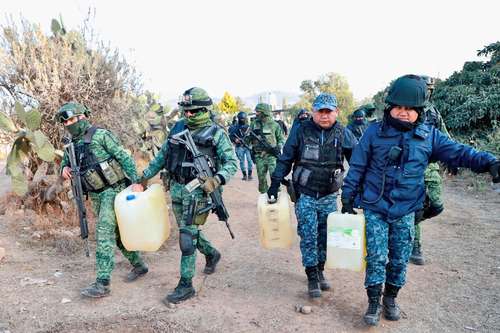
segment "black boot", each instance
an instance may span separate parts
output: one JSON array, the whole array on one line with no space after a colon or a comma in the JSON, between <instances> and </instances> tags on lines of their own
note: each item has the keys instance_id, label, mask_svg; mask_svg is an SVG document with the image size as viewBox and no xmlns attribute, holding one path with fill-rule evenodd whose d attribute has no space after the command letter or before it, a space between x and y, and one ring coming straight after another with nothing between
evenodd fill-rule
<instances>
[{"instance_id":1,"label":"black boot","mask_svg":"<svg viewBox=\"0 0 500 333\"><path fill-rule=\"evenodd\" d=\"M318 266L318 274L320 289L323 291L327 291L331 289L331 287L329 283L325 278L323 272L324 272L324 268L325 262L319 262L317 268Z\"/></svg>"},{"instance_id":2,"label":"black boot","mask_svg":"<svg viewBox=\"0 0 500 333\"><path fill-rule=\"evenodd\" d=\"M206 258L206 265L204 269L204 273L206 274L210 274L214 273L216 267L221 258L221 255L219 251L215 250L214 249L214 253L211 255L207 255Z\"/></svg>"},{"instance_id":3,"label":"black boot","mask_svg":"<svg viewBox=\"0 0 500 333\"><path fill-rule=\"evenodd\" d=\"M364 316L364 320L367 325L374 326L378 325L380 318L381 312L380 297L381 299L382 284L377 284L379 285L370 286L366 289L368 297L368 308Z\"/></svg>"},{"instance_id":4,"label":"black boot","mask_svg":"<svg viewBox=\"0 0 500 333\"><path fill-rule=\"evenodd\" d=\"M125 282L132 282L136 280L140 277L144 275L148 272L148 268L146 264L142 263L133 267L133 269L127 275Z\"/></svg>"},{"instance_id":5,"label":"black boot","mask_svg":"<svg viewBox=\"0 0 500 333\"><path fill-rule=\"evenodd\" d=\"M244 181L248 180L246 171L242 171L243 176L242 179Z\"/></svg>"},{"instance_id":6,"label":"black boot","mask_svg":"<svg viewBox=\"0 0 500 333\"><path fill-rule=\"evenodd\" d=\"M396 303L396 298L400 287L399 287L386 283L385 286L384 295L382 303L383 303L383 308L384 316L387 320L396 321L400 319L400 311L399 307Z\"/></svg>"},{"instance_id":7,"label":"black boot","mask_svg":"<svg viewBox=\"0 0 500 333\"><path fill-rule=\"evenodd\" d=\"M308 280L308 293L310 298L318 298L321 296L321 292L319 282L318 270L317 266L313 266L309 267L306 267L305 270Z\"/></svg>"},{"instance_id":8,"label":"black boot","mask_svg":"<svg viewBox=\"0 0 500 333\"><path fill-rule=\"evenodd\" d=\"M253 179L252 174L252 169L249 169L248 171L248 175L247 180L249 180L249 181Z\"/></svg>"},{"instance_id":9,"label":"black boot","mask_svg":"<svg viewBox=\"0 0 500 333\"><path fill-rule=\"evenodd\" d=\"M110 293L110 281L108 280L102 280L98 279L93 283L89 286L81 290L81 295L85 297L94 298L98 298L108 296Z\"/></svg>"},{"instance_id":10,"label":"black boot","mask_svg":"<svg viewBox=\"0 0 500 333\"><path fill-rule=\"evenodd\" d=\"M422 252L421 248L421 244L419 242L415 241L413 245L413 246L412 252L410 258L410 262L416 265L424 265L425 263Z\"/></svg>"},{"instance_id":11,"label":"black boot","mask_svg":"<svg viewBox=\"0 0 500 333\"><path fill-rule=\"evenodd\" d=\"M190 279L181 278L173 293L167 295L163 300L164 304L172 303L176 304L188 299L195 295L195 291L192 285L192 280Z\"/></svg>"}]
</instances>

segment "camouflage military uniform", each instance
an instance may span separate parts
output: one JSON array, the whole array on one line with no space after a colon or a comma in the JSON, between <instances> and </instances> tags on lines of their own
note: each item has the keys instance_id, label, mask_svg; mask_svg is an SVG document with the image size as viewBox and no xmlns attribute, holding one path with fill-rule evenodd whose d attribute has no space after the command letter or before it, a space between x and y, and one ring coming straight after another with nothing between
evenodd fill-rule
<instances>
[{"instance_id":1,"label":"camouflage military uniform","mask_svg":"<svg viewBox=\"0 0 500 333\"><path fill-rule=\"evenodd\" d=\"M386 283L399 287L404 286L406 279L406 269L411 251L411 247L414 237L414 213L407 214L397 220L389 221L380 214L365 208L364 213L366 221L366 248L367 254L366 259L367 265L365 279L365 287Z\"/></svg>"},{"instance_id":2,"label":"camouflage military uniform","mask_svg":"<svg viewBox=\"0 0 500 333\"><path fill-rule=\"evenodd\" d=\"M435 207L443 207L444 204L442 200L442 179L439 172L440 168L438 163L430 163L424 173L424 178L426 189L426 193L429 200L429 205ZM426 123L435 127L445 134L450 137L444 122L439 112L431 102L427 101L424 108L424 113L426 117ZM422 227L419 223L415 228L415 240L413 252L411 259L412 262L418 264L423 264L423 259L421 251L422 243Z\"/></svg>"},{"instance_id":3,"label":"camouflage military uniform","mask_svg":"<svg viewBox=\"0 0 500 333\"><path fill-rule=\"evenodd\" d=\"M95 216L97 217L96 228L96 259L97 281L105 281L109 282L115 263L114 250L116 244L122 253L134 267L145 266L139 253L135 251L129 251L125 249L120 240L114 208L114 201L116 194L126 187L126 182L122 181L115 186L106 188L98 193L93 192L89 192ZM94 155L97 161L100 162L114 158L120 165L130 182L136 182L138 178L137 175L134 161L127 153L116 137L110 131L103 129L97 129L93 135L90 145L90 150ZM83 144L83 134L72 139L75 146ZM65 153L61 166L61 171L69 165L68 157ZM79 120L85 125L82 129L86 132L91 126L87 121Z\"/></svg>"},{"instance_id":4,"label":"camouflage military uniform","mask_svg":"<svg viewBox=\"0 0 500 333\"><path fill-rule=\"evenodd\" d=\"M166 124L165 119L163 113L150 110L145 115L145 119L148 125L148 127L145 134L147 142L147 148L152 154L151 158L153 158L158 152L166 138Z\"/></svg>"},{"instance_id":5,"label":"camouflage military uniform","mask_svg":"<svg viewBox=\"0 0 500 333\"><path fill-rule=\"evenodd\" d=\"M256 112L260 112L260 115L258 119L251 123L250 128L257 134L262 137L263 136L271 146L276 147L280 150L284 142L284 134L279 124L274 121L271 116L271 105L260 103L255 108ZM255 155L255 161L258 178L258 189L260 193L266 193L268 189L267 176L272 174L276 166L276 157L266 151L262 145L255 139L248 136L247 142L252 145L252 149Z\"/></svg>"},{"instance_id":6,"label":"camouflage military uniform","mask_svg":"<svg viewBox=\"0 0 500 333\"><path fill-rule=\"evenodd\" d=\"M237 160L230 139L224 130L210 119L210 111L212 107L212 101L204 90L200 88L192 88L183 93L187 100L179 103L186 115L186 119L179 120L172 129L168 138L154 159L143 172L143 181L152 178L162 169L166 169L169 175L169 184L173 210L179 229L179 241L182 254L180 266L180 272L181 278L174 292L166 297L165 302L177 303L194 296L194 289L192 285L192 279L195 273L196 255L196 249L206 256L207 262L204 273L211 274L214 270L216 264L220 258L220 254L205 237L199 228L207 221L208 213L193 217L189 215L189 209L194 202L197 210L207 206L208 194L202 188L198 188L189 194L185 185L197 177L191 167L183 165L183 162L189 162L192 157L183 144L177 144L171 140L172 136L186 129L190 131L194 141L202 153L209 151L208 155L215 161L215 178L219 179L219 185L225 185L237 170ZM201 144L199 140L209 142L208 146Z\"/></svg>"},{"instance_id":7,"label":"camouflage military uniform","mask_svg":"<svg viewBox=\"0 0 500 333\"><path fill-rule=\"evenodd\" d=\"M205 255L209 255L213 253L214 249L210 243L199 229L200 226L204 224L209 214L207 213L196 217L193 225L187 225L187 210L192 200L196 200L199 208L205 206L208 199L206 194L200 187L191 193L185 189L185 185L173 179L170 182L170 191L173 211L180 231L185 230L189 232L193 237L193 243L199 251ZM237 162L232 145L227 135L223 129L219 128L214 136L214 141L216 145L216 154L220 163L217 169L217 173L221 175L227 182L237 170ZM143 178L148 179L152 178L165 167L165 160L168 153L168 141L163 144L161 149L153 161L151 161L143 173ZM196 251L188 256L182 256L180 265L181 277L191 279L195 273ZM171 134L175 134L179 131L179 127L184 128L184 120L182 120L173 127ZM197 132L193 130L193 135Z\"/></svg>"}]
</instances>

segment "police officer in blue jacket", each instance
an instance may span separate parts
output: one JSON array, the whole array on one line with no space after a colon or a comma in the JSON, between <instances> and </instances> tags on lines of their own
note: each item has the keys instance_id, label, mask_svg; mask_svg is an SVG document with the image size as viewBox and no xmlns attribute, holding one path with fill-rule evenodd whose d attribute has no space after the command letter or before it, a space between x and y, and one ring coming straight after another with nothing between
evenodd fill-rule
<instances>
[{"instance_id":1,"label":"police officer in blue jacket","mask_svg":"<svg viewBox=\"0 0 500 333\"><path fill-rule=\"evenodd\" d=\"M281 181L293 170L292 180L299 197L294 208L298 222L297 231L301 239L300 246L302 261L308 280L308 293L311 298L321 297L321 291L330 290L330 285L323 274L326 259L327 225L327 217L329 213L336 211L336 204L337 192L342 184L343 173L344 169L343 162L346 151L351 150L354 143L352 137L349 147L344 146L345 128L337 121L338 111L336 96L328 94L320 94L313 103L313 113L312 118L296 123L293 127L277 162L276 168L271 177L272 181L267 193L269 198L276 198Z\"/></svg>"},{"instance_id":2,"label":"police officer in blue jacket","mask_svg":"<svg viewBox=\"0 0 500 333\"><path fill-rule=\"evenodd\" d=\"M469 146L457 143L435 128L424 123L423 107L425 103L426 83L419 76L406 75L397 79L390 88L385 101L387 104L382 121L370 125L354 150L350 163L350 167L342 188L342 213L356 214L352 207L359 206L364 209L366 224L366 237L367 263L365 281L369 304L363 320L369 325L378 325L382 309L386 320L396 320L400 319L400 311L395 301L399 290L405 283L407 265L413 243L415 214L422 210L425 196L424 172L430 161L441 161L450 166L468 168L477 173L491 172L494 182L500 182L499 170L500 161L490 153L477 151ZM385 288L381 307L382 286L385 282Z\"/></svg>"}]
</instances>

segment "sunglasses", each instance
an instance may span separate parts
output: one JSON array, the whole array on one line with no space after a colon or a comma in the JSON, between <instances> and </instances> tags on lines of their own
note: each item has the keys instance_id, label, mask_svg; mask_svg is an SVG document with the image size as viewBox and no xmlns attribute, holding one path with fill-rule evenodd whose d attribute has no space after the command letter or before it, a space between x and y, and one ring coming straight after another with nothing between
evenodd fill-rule
<instances>
[{"instance_id":1,"label":"sunglasses","mask_svg":"<svg viewBox=\"0 0 500 333\"><path fill-rule=\"evenodd\" d=\"M196 114L200 112L205 112L206 110L206 108L196 108L198 109L194 109L184 110L185 115L187 113Z\"/></svg>"},{"instance_id":2,"label":"sunglasses","mask_svg":"<svg viewBox=\"0 0 500 333\"><path fill-rule=\"evenodd\" d=\"M74 110L67 110L63 111L58 114L59 120L61 122L63 122L73 117L75 117L79 115L80 114L75 113Z\"/></svg>"}]
</instances>

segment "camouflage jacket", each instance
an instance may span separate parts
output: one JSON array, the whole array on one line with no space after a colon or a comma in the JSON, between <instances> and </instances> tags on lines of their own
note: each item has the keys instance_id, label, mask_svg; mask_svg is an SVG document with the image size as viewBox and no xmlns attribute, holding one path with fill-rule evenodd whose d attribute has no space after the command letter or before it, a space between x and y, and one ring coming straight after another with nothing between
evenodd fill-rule
<instances>
[{"instance_id":1,"label":"camouflage jacket","mask_svg":"<svg viewBox=\"0 0 500 333\"><path fill-rule=\"evenodd\" d=\"M259 119L251 123L250 127L252 131L261 136L263 135L269 144L274 147L277 146L281 149L284 145L285 139L283 131L278 123L272 119L266 121L262 121ZM257 139L247 136L246 138L246 142L251 145L255 152L264 152L264 148L259 143Z\"/></svg>"},{"instance_id":2,"label":"camouflage jacket","mask_svg":"<svg viewBox=\"0 0 500 333\"><path fill-rule=\"evenodd\" d=\"M102 162L112 157L117 160L129 180L133 183L138 182L138 177L134 160L125 150L115 135L108 130L99 128L92 137L92 141L90 144L90 149L96 158L98 162ZM65 153L61 165L61 172L64 167L69 165L69 159L65 151ZM72 142L77 145L83 141L83 135Z\"/></svg>"},{"instance_id":3,"label":"camouflage jacket","mask_svg":"<svg viewBox=\"0 0 500 333\"><path fill-rule=\"evenodd\" d=\"M218 128L214 135L214 139L218 164L216 167L217 169L217 174L221 175L227 183L232 176L237 172L237 159L231 142L226 132L222 128ZM169 152L168 138L163 144L160 150L153 160L149 164L143 173L142 179L145 180L152 178L161 170L165 167L165 163L166 157ZM184 120L181 120L176 123L169 136L179 132L185 128Z\"/></svg>"},{"instance_id":4,"label":"camouflage jacket","mask_svg":"<svg viewBox=\"0 0 500 333\"><path fill-rule=\"evenodd\" d=\"M450 134L447 130L445 123L440 113L432 103L427 101L425 104L424 109L424 113L426 118L425 123L429 125L433 126L439 130L447 136L451 138Z\"/></svg>"}]
</instances>

